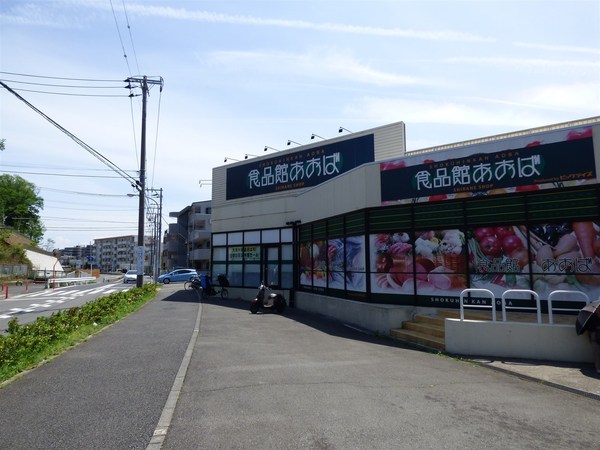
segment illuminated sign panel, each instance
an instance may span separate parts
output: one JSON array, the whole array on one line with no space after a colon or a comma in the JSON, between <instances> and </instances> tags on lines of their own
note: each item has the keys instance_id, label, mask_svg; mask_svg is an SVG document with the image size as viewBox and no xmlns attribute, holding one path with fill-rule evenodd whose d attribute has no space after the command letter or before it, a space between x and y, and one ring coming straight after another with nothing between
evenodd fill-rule
<instances>
[{"instance_id":1,"label":"illuminated sign panel","mask_svg":"<svg viewBox=\"0 0 600 450\"><path fill-rule=\"evenodd\" d=\"M582 182L592 182L596 180L594 149L591 128L584 132L563 140L546 142L535 141L526 146L497 151L456 154L457 157L438 161L425 159L420 163L410 158L381 163L381 197L382 204L431 201L483 194L494 194L515 191L575 185ZM434 152L424 158L436 157Z\"/></svg>"},{"instance_id":2,"label":"illuminated sign panel","mask_svg":"<svg viewBox=\"0 0 600 450\"><path fill-rule=\"evenodd\" d=\"M271 158L227 168L227 185L226 198L229 200L314 186L366 163L374 161L374 136L370 134L352 139L299 151L275 156Z\"/></svg>"}]
</instances>

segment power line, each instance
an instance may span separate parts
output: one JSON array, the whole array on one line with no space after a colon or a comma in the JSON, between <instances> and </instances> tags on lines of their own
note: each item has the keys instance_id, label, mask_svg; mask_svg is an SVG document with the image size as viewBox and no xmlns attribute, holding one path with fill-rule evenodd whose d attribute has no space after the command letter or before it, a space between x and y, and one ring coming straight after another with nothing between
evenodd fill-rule
<instances>
[{"instance_id":1,"label":"power line","mask_svg":"<svg viewBox=\"0 0 600 450\"><path fill-rule=\"evenodd\" d=\"M130 97L132 94L127 95L113 94L91 94L69 93L54 92L48 91L44 91L28 89L15 89L15 91L36 93L54 95L72 96L79 97L103 97L107 98L124 97Z\"/></svg>"},{"instance_id":2,"label":"power line","mask_svg":"<svg viewBox=\"0 0 600 450\"><path fill-rule=\"evenodd\" d=\"M34 168L57 170L68 170L89 171L104 172L113 171L110 169L95 168L83 167L74 167L56 166L52 166L45 164L9 164L3 163L2 166L5 167L19 168L36 169ZM137 170L126 170L129 172L137 173Z\"/></svg>"},{"instance_id":3,"label":"power line","mask_svg":"<svg viewBox=\"0 0 600 450\"><path fill-rule=\"evenodd\" d=\"M2 79L2 81L20 84L32 85L37 86L57 87L68 88L75 88L98 89L123 89L123 86L96 86L74 85L70 85L47 83L38 83L22 81L6 79Z\"/></svg>"},{"instance_id":4,"label":"power line","mask_svg":"<svg viewBox=\"0 0 600 450\"><path fill-rule=\"evenodd\" d=\"M126 194L104 194L100 193L82 192L75 191L69 190L63 190L38 186L40 189L49 191L81 195L97 196L108 197L128 197L128 195Z\"/></svg>"},{"instance_id":5,"label":"power line","mask_svg":"<svg viewBox=\"0 0 600 450\"><path fill-rule=\"evenodd\" d=\"M136 66L138 73L141 73L138 62L137 57L137 53L136 53L132 35L131 30L131 26L130 26L126 8L125 6L125 2L126 1L122 0L123 8L125 16L127 27L129 32L130 40L133 52L136 65Z\"/></svg>"},{"instance_id":6,"label":"power line","mask_svg":"<svg viewBox=\"0 0 600 450\"><path fill-rule=\"evenodd\" d=\"M138 188L138 181L132 177L107 158L102 155L80 139L56 122L17 93L3 82L1 80L0 85L2 86L31 108L64 133L98 159L129 182L134 187Z\"/></svg>"},{"instance_id":7,"label":"power line","mask_svg":"<svg viewBox=\"0 0 600 450\"><path fill-rule=\"evenodd\" d=\"M122 82L122 80L116 80L96 79L74 78L58 77L27 74L11 72L0 71L0 74L13 75L19 76L36 78L51 79L61 80L74 81L99 82Z\"/></svg>"},{"instance_id":8,"label":"power line","mask_svg":"<svg viewBox=\"0 0 600 450\"><path fill-rule=\"evenodd\" d=\"M136 224L136 222L126 221L101 220L91 219L77 218L78 222L84 222L105 223L128 224ZM68 221L72 221L73 219L72 217L68 218L59 217L41 216L40 218L45 221L45 220Z\"/></svg>"},{"instance_id":9,"label":"power line","mask_svg":"<svg viewBox=\"0 0 600 450\"><path fill-rule=\"evenodd\" d=\"M18 171L14 171L0 170L3 173L16 174L39 175L46 176L71 177L90 178L121 178L120 176L98 175L71 174L62 174L52 173L36 172Z\"/></svg>"}]
</instances>

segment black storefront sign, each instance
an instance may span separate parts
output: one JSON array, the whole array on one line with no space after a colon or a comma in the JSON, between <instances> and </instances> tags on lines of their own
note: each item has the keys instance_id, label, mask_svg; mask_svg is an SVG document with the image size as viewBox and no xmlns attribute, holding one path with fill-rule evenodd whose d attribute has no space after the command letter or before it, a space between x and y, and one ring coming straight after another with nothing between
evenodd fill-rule
<instances>
[{"instance_id":1,"label":"black storefront sign","mask_svg":"<svg viewBox=\"0 0 600 450\"><path fill-rule=\"evenodd\" d=\"M352 139L299 151L228 168L227 173L226 196L228 200L315 186L325 181L366 163L374 162L374 135L370 134Z\"/></svg>"},{"instance_id":2,"label":"black storefront sign","mask_svg":"<svg viewBox=\"0 0 600 450\"><path fill-rule=\"evenodd\" d=\"M427 199L429 197L468 192L472 193L504 188L553 183L558 186L562 183L585 180L591 180L596 178L593 142L592 137L489 153L479 153L464 157L406 167L400 167L381 171L381 190L382 202L395 201L413 198Z\"/></svg>"}]
</instances>

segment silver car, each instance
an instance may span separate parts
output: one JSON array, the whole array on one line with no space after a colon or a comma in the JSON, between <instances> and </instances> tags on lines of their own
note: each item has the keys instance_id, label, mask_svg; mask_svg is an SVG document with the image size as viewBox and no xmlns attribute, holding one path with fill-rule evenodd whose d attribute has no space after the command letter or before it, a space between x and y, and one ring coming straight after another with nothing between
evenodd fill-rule
<instances>
[{"instance_id":1,"label":"silver car","mask_svg":"<svg viewBox=\"0 0 600 450\"><path fill-rule=\"evenodd\" d=\"M125 273L124 277L123 282L127 284L128 283L136 283L137 279L137 271L135 270L129 270Z\"/></svg>"}]
</instances>

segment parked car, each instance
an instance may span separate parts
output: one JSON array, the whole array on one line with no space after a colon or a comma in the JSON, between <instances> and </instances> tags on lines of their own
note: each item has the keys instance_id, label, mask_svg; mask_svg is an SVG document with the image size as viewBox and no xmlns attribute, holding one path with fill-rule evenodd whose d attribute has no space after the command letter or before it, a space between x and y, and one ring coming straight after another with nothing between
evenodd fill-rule
<instances>
[{"instance_id":1,"label":"parked car","mask_svg":"<svg viewBox=\"0 0 600 450\"><path fill-rule=\"evenodd\" d=\"M128 270L124 275L124 277L123 282L127 284L128 283L136 283L137 279L137 271L135 270Z\"/></svg>"},{"instance_id":2,"label":"parked car","mask_svg":"<svg viewBox=\"0 0 600 450\"><path fill-rule=\"evenodd\" d=\"M171 282L186 281L190 280L195 277L198 277L198 274L195 269L177 269L167 273L159 276L157 281L165 284L169 284Z\"/></svg>"}]
</instances>

